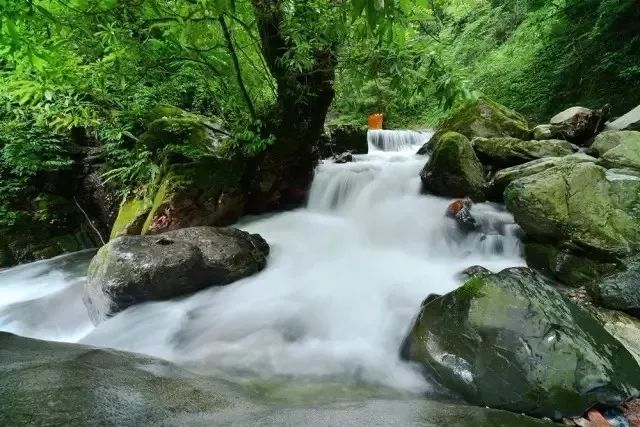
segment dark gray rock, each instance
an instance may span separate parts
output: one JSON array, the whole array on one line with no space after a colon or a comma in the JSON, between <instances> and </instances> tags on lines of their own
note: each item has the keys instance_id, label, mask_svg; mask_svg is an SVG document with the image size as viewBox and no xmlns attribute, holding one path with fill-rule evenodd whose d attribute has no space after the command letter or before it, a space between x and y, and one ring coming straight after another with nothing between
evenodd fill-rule
<instances>
[{"instance_id":1,"label":"dark gray rock","mask_svg":"<svg viewBox=\"0 0 640 427\"><path fill-rule=\"evenodd\" d=\"M334 156L334 162L338 164L341 164L353 162L354 158L353 159L353 154L350 152L345 152L338 155Z\"/></svg>"},{"instance_id":2,"label":"dark gray rock","mask_svg":"<svg viewBox=\"0 0 640 427\"><path fill-rule=\"evenodd\" d=\"M594 302L603 307L626 312L636 317L640 317L640 259L637 258L624 261L624 269L589 283L587 289Z\"/></svg>"},{"instance_id":3,"label":"dark gray rock","mask_svg":"<svg viewBox=\"0 0 640 427\"><path fill-rule=\"evenodd\" d=\"M90 264L87 282L83 299L93 322L97 323L114 314L132 305L148 301L164 300L189 294L207 287L224 285L262 270L265 266L269 247L262 237L233 228L192 227L150 236L124 236L114 239L101 248Z\"/></svg>"},{"instance_id":4,"label":"dark gray rock","mask_svg":"<svg viewBox=\"0 0 640 427\"><path fill-rule=\"evenodd\" d=\"M402 347L403 358L421 363L428 375L473 403L534 415L559 419L564 416L578 416L596 404L617 405L639 395L640 368L630 353L604 329L600 323L560 293L542 276L526 268L511 268L496 274L475 276L458 289L424 306Z\"/></svg>"}]
</instances>

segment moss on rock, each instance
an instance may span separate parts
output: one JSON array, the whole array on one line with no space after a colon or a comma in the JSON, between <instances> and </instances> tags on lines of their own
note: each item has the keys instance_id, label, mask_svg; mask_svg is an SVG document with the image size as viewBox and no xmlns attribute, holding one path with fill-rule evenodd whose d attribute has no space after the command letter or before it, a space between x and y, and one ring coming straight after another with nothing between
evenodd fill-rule
<instances>
[{"instance_id":1,"label":"moss on rock","mask_svg":"<svg viewBox=\"0 0 640 427\"><path fill-rule=\"evenodd\" d=\"M528 266L566 285L573 287L580 287L600 278L605 275L617 270L618 266L615 262L608 262L591 258L582 254L577 254L570 250L565 248L559 248L551 244L527 243L525 246L525 257Z\"/></svg>"},{"instance_id":2,"label":"moss on rock","mask_svg":"<svg viewBox=\"0 0 640 427\"><path fill-rule=\"evenodd\" d=\"M171 166L161 181L152 203L149 213L142 227L142 234L154 233L192 226L205 225L230 225L241 215L246 201L246 197L242 190L242 181L245 165L242 160L232 160L215 157L206 157L194 163L175 165Z\"/></svg>"},{"instance_id":3,"label":"moss on rock","mask_svg":"<svg viewBox=\"0 0 640 427\"><path fill-rule=\"evenodd\" d=\"M606 254L614 256L625 255L640 247L640 179L630 175L612 174L601 167L592 163L579 163L581 164L557 166L533 175L515 180L509 184L504 193L506 206L514 215L516 221L534 241L552 243L571 242L594 254Z\"/></svg>"},{"instance_id":4,"label":"moss on rock","mask_svg":"<svg viewBox=\"0 0 640 427\"><path fill-rule=\"evenodd\" d=\"M505 137L496 137L494 138L474 138L472 144L477 155L483 164L499 168L504 168L514 166L538 159L549 157L560 157L569 155L574 153L572 145L569 142L560 140L526 141L515 138Z\"/></svg>"},{"instance_id":5,"label":"moss on rock","mask_svg":"<svg viewBox=\"0 0 640 427\"><path fill-rule=\"evenodd\" d=\"M423 306L415 323L402 348L403 357L421 364L429 375L467 400L476 404L555 419L579 415L596 404L617 405L638 395L640 384L640 368L630 353L604 329L599 322L557 291L547 279L525 268L511 268L499 273L474 277L458 289Z\"/></svg>"},{"instance_id":6,"label":"moss on rock","mask_svg":"<svg viewBox=\"0 0 640 427\"><path fill-rule=\"evenodd\" d=\"M141 234L145 222L151 210L151 202L144 197L132 196L134 197L125 198L120 206L117 216L111 231L110 240L123 235L137 235Z\"/></svg>"},{"instance_id":7,"label":"moss on rock","mask_svg":"<svg viewBox=\"0 0 640 427\"><path fill-rule=\"evenodd\" d=\"M498 137L512 137L527 140L533 136L526 119L518 113L500 104L485 97L481 97L480 99L455 111L438 125L436 134L448 131L454 131L466 136L468 138L481 137L485 138Z\"/></svg>"},{"instance_id":8,"label":"moss on rock","mask_svg":"<svg viewBox=\"0 0 640 427\"><path fill-rule=\"evenodd\" d=\"M470 142L464 135L454 132L447 132L439 137L433 153L420 174L424 191L431 192L438 195L454 197L469 197L476 201L485 201L485 183L484 170L473 149Z\"/></svg>"},{"instance_id":9,"label":"moss on rock","mask_svg":"<svg viewBox=\"0 0 640 427\"><path fill-rule=\"evenodd\" d=\"M630 131L606 131L608 132L603 132L596 136L591 148L598 156L602 156L610 150L625 142L632 142L640 146L640 132Z\"/></svg>"}]
</instances>

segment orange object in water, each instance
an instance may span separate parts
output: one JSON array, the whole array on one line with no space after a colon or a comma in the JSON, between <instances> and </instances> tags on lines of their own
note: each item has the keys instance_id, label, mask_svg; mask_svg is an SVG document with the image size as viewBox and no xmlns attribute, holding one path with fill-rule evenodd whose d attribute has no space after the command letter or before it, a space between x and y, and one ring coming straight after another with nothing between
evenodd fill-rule
<instances>
[{"instance_id":1,"label":"orange object in water","mask_svg":"<svg viewBox=\"0 0 640 427\"><path fill-rule=\"evenodd\" d=\"M379 113L373 113L375 114L371 114L368 118L368 125L369 129L383 129L383 122L384 118L383 114Z\"/></svg>"},{"instance_id":2,"label":"orange object in water","mask_svg":"<svg viewBox=\"0 0 640 427\"><path fill-rule=\"evenodd\" d=\"M459 200L454 200L448 207L446 213L447 216L450 217L455 218L458 213L465 207L465 203L463 199L457 199Z\"/></svg>"}]
</instances>

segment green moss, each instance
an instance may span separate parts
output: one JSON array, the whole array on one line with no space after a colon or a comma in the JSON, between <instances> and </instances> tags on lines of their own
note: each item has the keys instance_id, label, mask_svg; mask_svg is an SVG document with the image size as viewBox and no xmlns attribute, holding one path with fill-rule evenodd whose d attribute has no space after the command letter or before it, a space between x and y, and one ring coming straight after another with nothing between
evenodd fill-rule
<instances>
[{"instance_id":1,"label":"green moss","mask_svg":"<svg viewBox=\"0 0 640 427\"><path fill-rule=\"evenodd\" d=\"M532 133L525 118L518 113L485 97L481 97L480 99L453 112L437 126L439 132L450 130L464 135L469 138L480 137L488 138L495 137L511 137L523 139L530 139Z\"/></svg>"},{"instance_id":2,"label":"green moss","mask_svg":"<svg viewBox=\"0 0 640 427\"><path fill-rule=\"evenodd\" d=\"M149 201L144 198L132 197L134 198L125 199L121 205L118 214L111 231L110 239L127 234L140 234L142 231L144 223L151 209Z\"/></svg>"},{"instance_id":3,"label":"green moss","mask_svg":"<svg viewBox=\"0 0 640 427\"><path fill-rule=\"evenodd\" d=\"M220 197L225 191L240 187L245 165L241 159L225 159L214 157L207 157L193 163L181 165L172 165L162 180L154 197L149 213L142 227L142 234L150 232L154 227L154 223L160 215L164 215L167 209L173 209L177 215L184 217L174 219L183 222L189 222L193 220L190 216L202 218L194 221L200 225L209 222L208 218L214 218Z\"/></svg>"},{"instance_id":4,"label":"green moss","mask_svg":"<svg viewBox=\"0 0 640 427\"><path fill-rule=\"evenodd\" d=\"M484 296L485 294L483 290L486 284L487 279L483 276L474 276L465 282L461 287L456 290L456 295L459 299L463 301L467 301Z\"/></svg>"}]
</instances>

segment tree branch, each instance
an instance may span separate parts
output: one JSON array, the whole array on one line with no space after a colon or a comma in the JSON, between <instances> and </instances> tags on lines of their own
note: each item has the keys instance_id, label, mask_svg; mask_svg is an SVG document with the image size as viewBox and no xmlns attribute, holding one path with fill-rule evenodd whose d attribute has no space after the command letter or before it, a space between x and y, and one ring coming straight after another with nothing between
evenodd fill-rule
<instances>
[{"instance_id":1,"label":"tree branch","mask_svg":"<svg viewBox=\"0 0 640 427\"><path fill-rule=\"evenodd\" d=\"M232 37L223 15L221 15L218 20L222 29L227 45L230 54L233 62L237 81L243 97L244 98L254 123L257 119L257 115L253 103L244 83L238 57L234 46Z\"/></svg>"}]
</instances>

